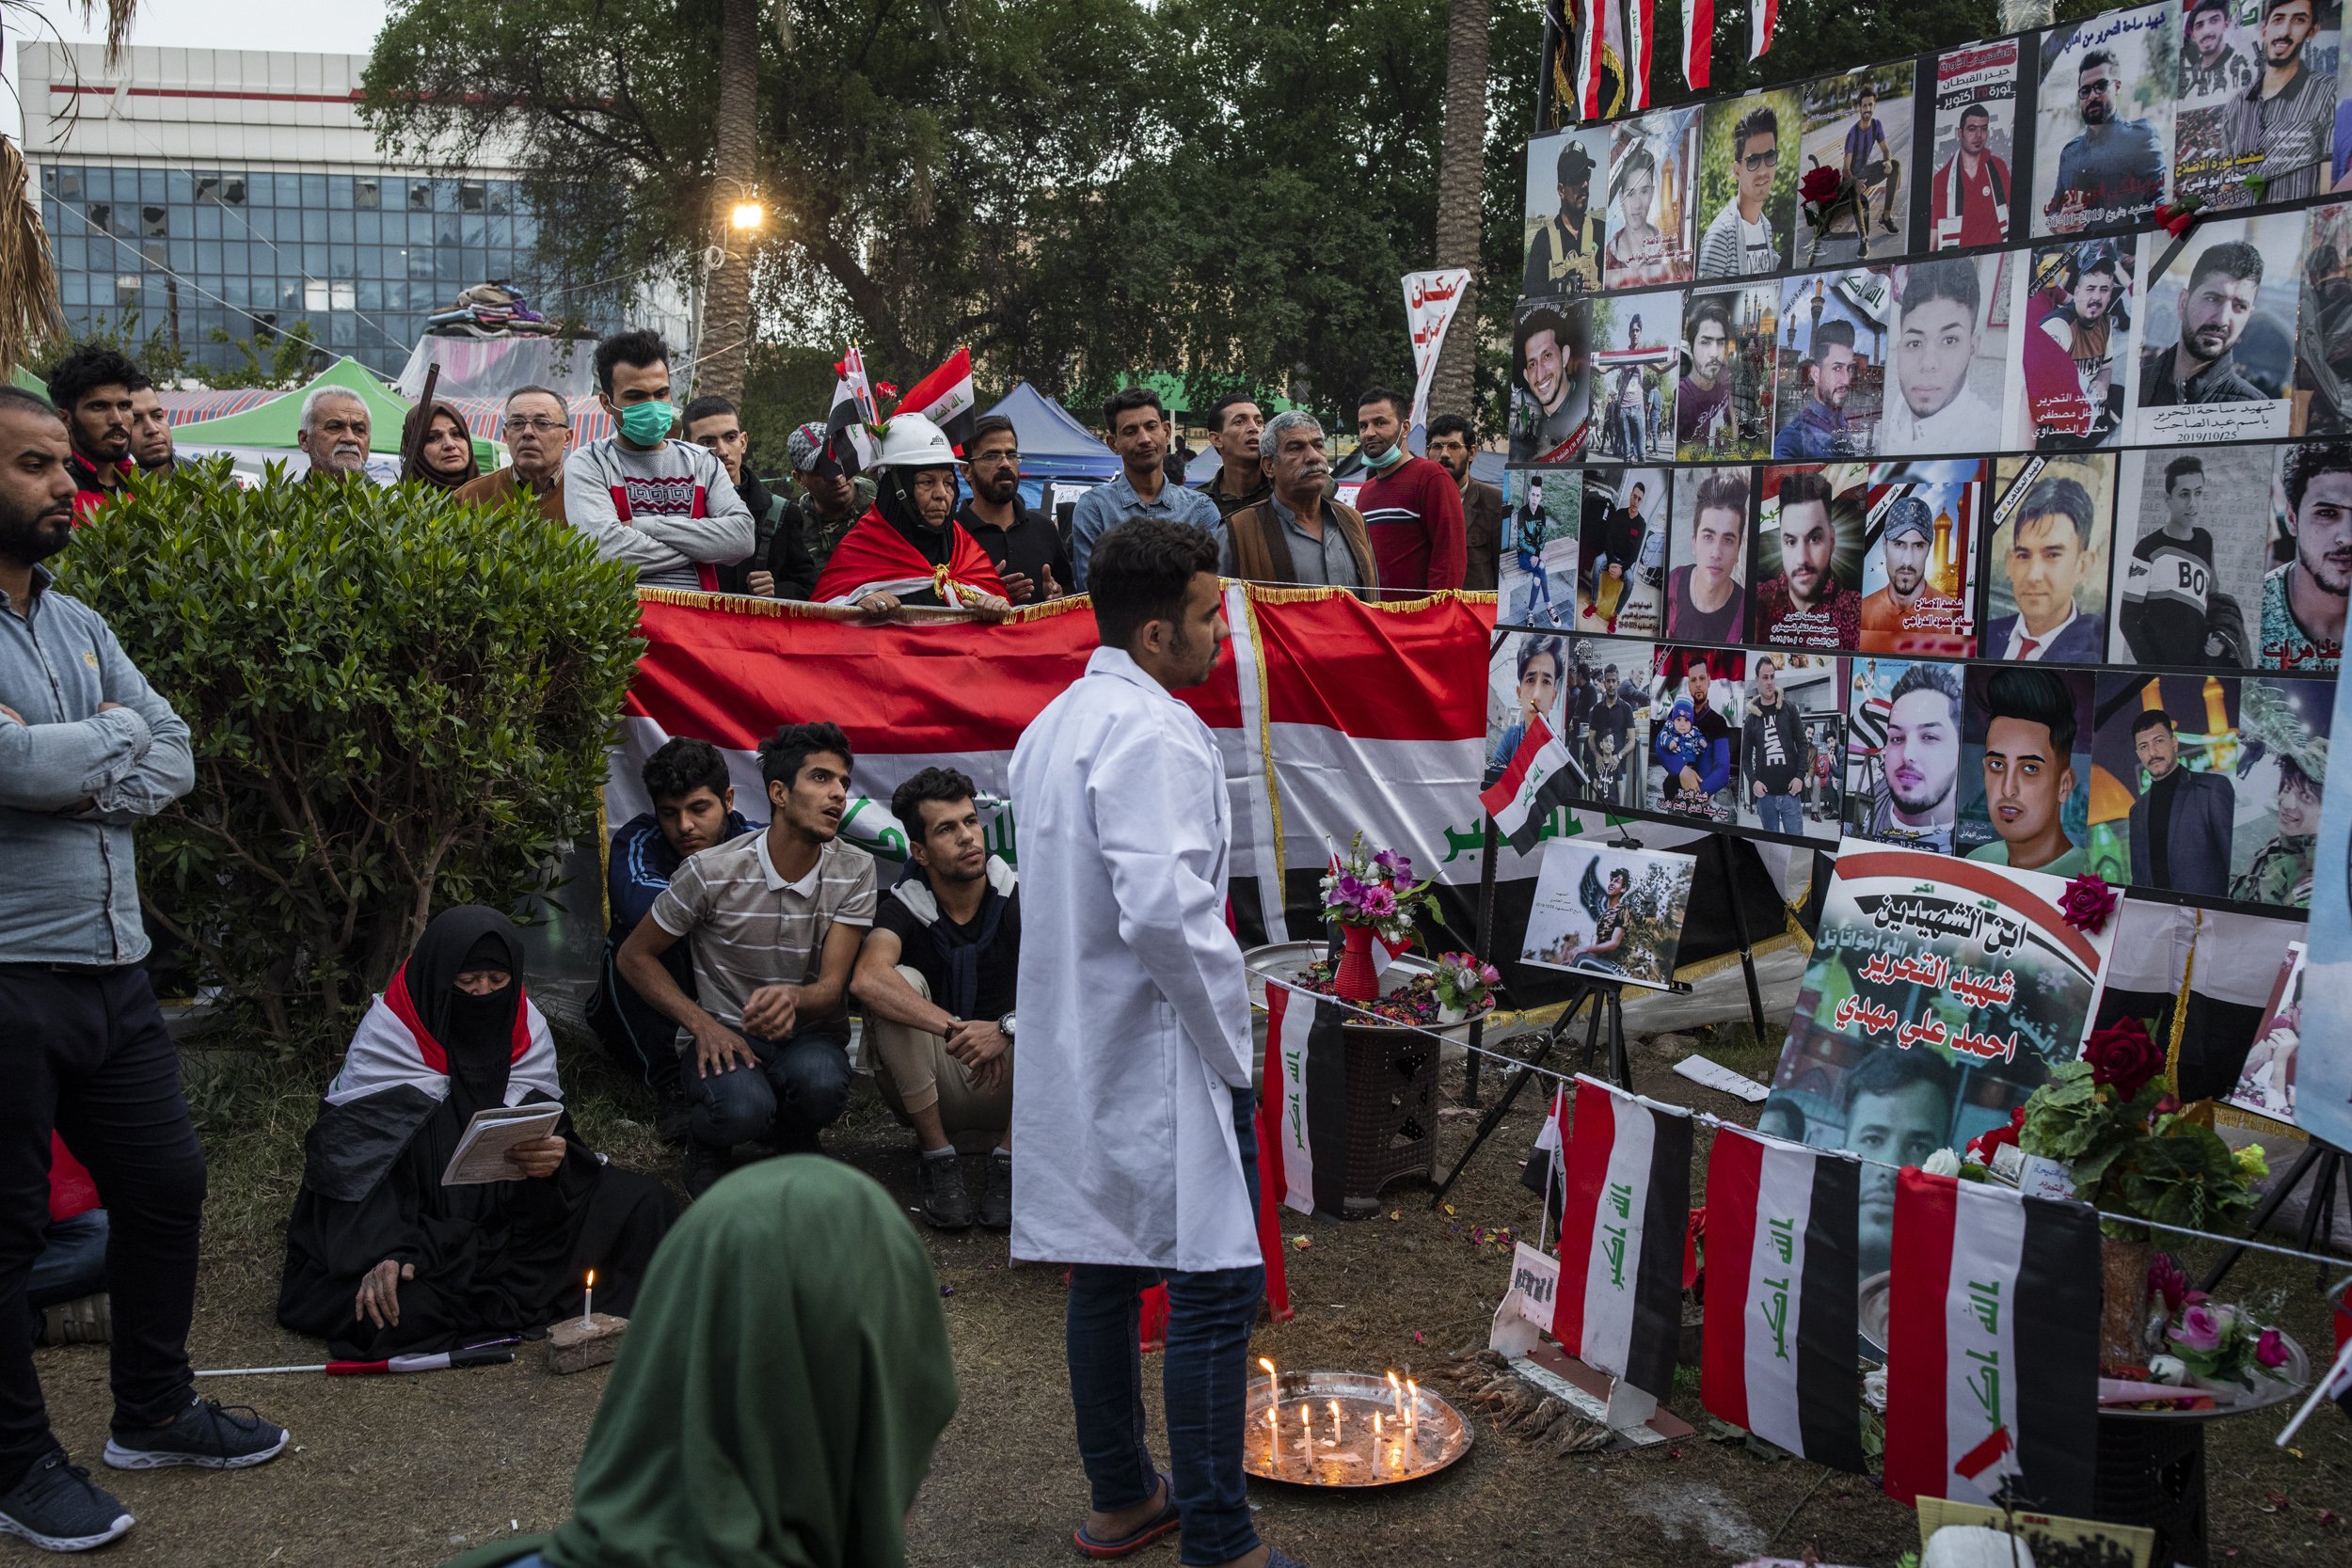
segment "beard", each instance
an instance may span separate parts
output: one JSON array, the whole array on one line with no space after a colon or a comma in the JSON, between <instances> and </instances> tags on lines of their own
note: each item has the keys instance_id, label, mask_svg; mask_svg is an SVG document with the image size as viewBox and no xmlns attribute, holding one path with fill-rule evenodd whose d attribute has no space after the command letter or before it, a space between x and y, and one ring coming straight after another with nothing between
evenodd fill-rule
<instances>
[{"instance_id":1,"label":"beard","mask_svg":"<svg viewBox=\"0 0 2352 1568\"><path fill-rule=\"evenodd\" d=\"M1887 782L1890 797L1899 810L1915 818L1925 816L1941 808L1951 795L1956 777L1944 779L1940 784L1924 783L1918 795L1907 795L1902 784L1890 775Z\"/></svg>"},{"instance_id":2,"label":"beard","mask_svg":"<svg viewBox=\"0 0 2352 1568\"><path fill-rule=\"evenodd\" d=\"M2089 102L2082 104L2079 117L2087 127L2096 127L2108 123L2112 117L2112 110L2106 103Z\"/></svg>"},{"instance_id":3,"label":"beard","mask_svg":"<svg viewBox=\"0 0 2352 1568\"><path fill-rule=\"evenodd\" d=\"M1018 493L1019 483L1017 477L1000 472L987 481L973 482L972 487L977 497L992 505L1000 504L1012 499Z\"/></svg>"},{"instance_id":4,"label":"beard","mask_svg":"<svg viewBox=\"0 0 2352 1568\"><path fill-rule=\"evenodd\" d=\"M32 514L0 515L0 555L26 564L35 564L59 552L71 539L72 529L71 507Z\"/></svg>"},{"instance_id":5,"label":"beard","mask_svg":"<svg viewBox=\"0 0 2352 1568\"><path fill-rule=\"evenodd\" d=\"M1890 569L1889 576L1890 583L1899 596L1907 598L1916 593L1923 580L1924 574L1922 569L1914 567L1898 567Z\"/></svg>"}]
</instances>

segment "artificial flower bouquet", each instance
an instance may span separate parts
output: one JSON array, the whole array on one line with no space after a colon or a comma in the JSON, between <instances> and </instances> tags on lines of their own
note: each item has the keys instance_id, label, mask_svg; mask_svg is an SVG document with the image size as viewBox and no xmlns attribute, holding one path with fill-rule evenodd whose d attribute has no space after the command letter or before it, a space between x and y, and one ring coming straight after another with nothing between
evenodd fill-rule
<instances>
[{"instance_id":1,"label":"artificial flower bouquet","mask_svg":"<svg viewBox=\"0 0 2352 1568\"><path fill-rule=\"evenodd\" d=\"M1417 940L1416 916L1425 913L1434 919L1438 913L1428 880L1413 881L1411 858L1403 852L1384 848L1367 855L1362 833L1355 834L1346 858L1334 856L1332 867L1321 882L1325 920L1344 927L1366 928L1392 950L1413 945Z\"/></svg>"},{"instance_id":2,"label":"artificial flower bouquet","mask_svg":"<svg viewBox=\"0 0 2352 1568\"><path fill-rule=\"evenodd\" d=\"M1441 1022L1458 1022L1486 1009L1490 1003L1493 989L1501 982L1498 970L1467 952L1452 952L1438 957L1431 976Z\"/></svg>"}]
</instances>

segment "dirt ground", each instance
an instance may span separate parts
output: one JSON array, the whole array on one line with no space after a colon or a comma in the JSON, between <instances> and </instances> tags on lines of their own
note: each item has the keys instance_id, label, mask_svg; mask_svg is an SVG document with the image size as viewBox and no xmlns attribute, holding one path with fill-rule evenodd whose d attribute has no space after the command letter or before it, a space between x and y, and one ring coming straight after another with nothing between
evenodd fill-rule
<instances>
[{"instance_id":1,"label":"dirt ground","mask_svg":"<svg viewBox=\"0 0 2352 1568\"><path fill-rule=\"evenodd\" d=\"M253 1404L292 1430L296 1447L277 1464L242 1474L97 1472L141 1521L105 1558L116 1562L427 1565L510 1529L546 1529L567 1511L570 1475L608 1373L548 1376L535 1346L510 1368L341 1382L304 1376L204 1380L207 1396ZM1887 1565L1916 1542L1915 1515L1879 1495L1868 1481L1708 1437L1691 1385L1669 1402L1703 1431L1686 1444L1620 1455L1554 1460L1485 1427L1463 1463L1432 1479L1364 1497L1325 1496L1257 1482L1251 1495L1264 1536L1312 1568L1440 1564L1729 1564L1764 1550L1793 1557L1811 1545L1824 1563ZM1011 1568L1078 1561L1067 1539L1085 1504L1062 1370L1060 1270L1010 1266L1001 1235L933 1237L963 1400L914 1513L913 1568ZM1287 1368L1423 1370L1453 1350L1483 1340L1507 1275L1508 1241L1478 1241L1486 1228L1536 1226L1537 1201L1517 1180L1541 1110L1529 1093L1454 1192L1452 1213L1431 1211L1427 1190L1398 1183L1382 1216L1352 1224L1292 1216L1286 1256L1295 1320L1262 1329L1253 1349ZM2280 1421L2268 1414L2223 1424L2209 1450L2215 1563L2340 1565L2352 1552L2352 1424L2324 1410L2305 1429L2295 1455L2270 1446ZM228 1233L208 1248L192 1351L199 1368L313 1361L321 1352L273 1324L277 1256L255 1214L282 1204L294 1173L238 1166L239 1192L226 1191L216 1164L214 1227ZM108 1410L103 1350L75 1347L38 1353L58 1433L77 1456L95 1465ZM834 1151L913 1201L913 1152L890 1120L868 1105L834 1139ZM2311 1346L2326 1342L2308 1264L2247 1264L2227 1293L2288 1291L2288 1328ZM1645 1093L1733 1117L1743 1108L1665 1070L1693 1042L1670 1037L1636 1047L1637 1083ZM635 1164L659 1157L641 1129L607 1114L584 1120L591 1137ZM1699 1032L1695 1044L1728 1066L1762 1077L1772 1050ZM1463 1148L1474 1121L1455 1114L1441 1127L1441 1167ZM1174 1547L1161 1545L1136 1560L1173 1566ZM34 1560L29 1548L8 1541L0 1562Z\"/></svg>"}]
</instances>

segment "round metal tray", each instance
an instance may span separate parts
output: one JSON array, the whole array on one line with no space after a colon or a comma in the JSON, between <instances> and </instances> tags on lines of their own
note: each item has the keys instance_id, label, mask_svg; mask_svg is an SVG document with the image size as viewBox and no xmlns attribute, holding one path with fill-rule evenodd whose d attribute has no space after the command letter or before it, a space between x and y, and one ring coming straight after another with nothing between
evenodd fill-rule
<instances>
[{"instance_id":1,"label":"round metal tray","mask_svg":"<svg viewBox=\"0 0 2352 1568\"><path fill-rule=\"evenodd\" d=\"M1412 1395L1400 1395L1383 1376L1347 1372L1281 1372L1278 1418L1269 1422L1268 1410L1275 1403L1269 1379L1253 1370L1249 1381L1248 1419L1244 1447L1245 1469L1254 1478L1305 1486L1364 1489L1420 1480L1451 1466L1469 1451L1474 1435L1461 1414L1442 1397L1422 1386ZM1311 1410L1313 1449L1306 1448Z\"/></svg>"},{"instance_id":2,"label":"round metal tray","mask_svg":"<svg viewBox=\"0 0 2352 1568\"><path fill-rule=\"evenodd\" d=\"M1326 957L1327 943L1310 941L1270 944L1245 950L1248 991L1253 1010L1265 1011L1268 975L1289 980L1299 971ZM1428 958L1416 954L1400 954L1391 960L1388 974L1407 979L1430 973L1436 965ZM1466 1041L1471 1023L1493 1010L1491 998L1486 1012L1453 1024L1432 1023L1422 1027L1452 1041ZM1386 1028L1404 1027L1379 1020L1351 1015L1346 1019L1350 1027Z\"/></svg>"}]
</instances>

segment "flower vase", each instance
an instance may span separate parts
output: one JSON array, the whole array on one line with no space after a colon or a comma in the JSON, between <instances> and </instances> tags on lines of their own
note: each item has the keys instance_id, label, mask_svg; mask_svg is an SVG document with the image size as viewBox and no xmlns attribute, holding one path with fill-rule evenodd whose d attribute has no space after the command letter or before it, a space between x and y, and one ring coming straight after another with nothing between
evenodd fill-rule
<instances>
[{"instance_id":1,"label":"flower vase","mask_svg":"<svg viewBox=\"0 0 2352 1568\"><path fill-rule=\"evenodd\" d=\"M1343 947L1333 983L1335 996L1342 1001L1361 1006L1376 1001L1379 995L1378 974L1372 957L1373 929L1368 927L1349 925L1341 927Z\"/></svg>"},{"instance_id":2,"label":"flower vase","mask_svg":"<svg viewBox=\"0 0 2352 1568\"><path fill-rule=\"evenodd\" d=\"M2146 1334L2149 1269L2153 1259L2153 1243L2146 1239L2128 1241L2102 1235L2101 1243L2103 1303L2100 1328L2100 1355L2103 1365L2113 1367L2140 1366L2147 1359Z\"/></svg>"},{"instance_id":3,"label":"flower vase","mask_svg":"<svg viewBox=\"0 0 2352 1568\"><path fill-rule=\"evenodd\" d=\"M1435 1021L1441 1025L1455 1025L1467 1021L1471 1010L1469 1006L1439 1004Z\"/></svg>"}]
</instances>

